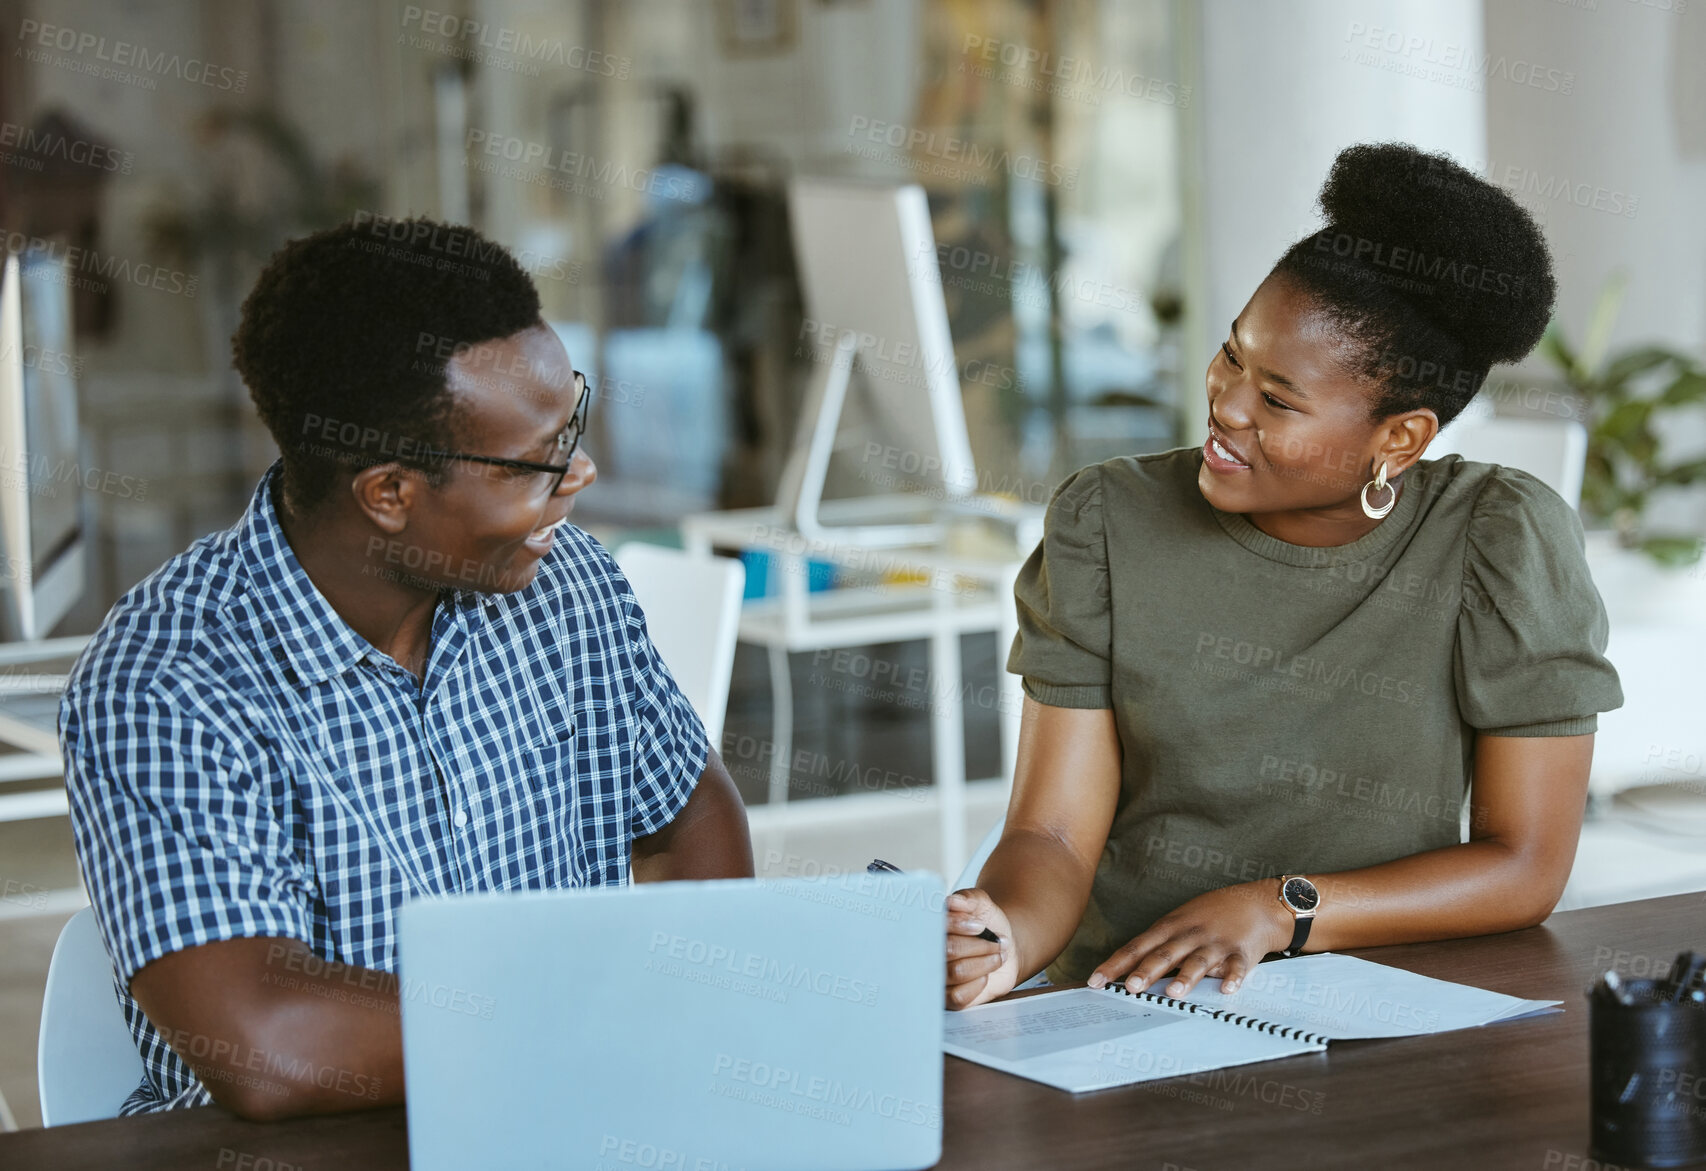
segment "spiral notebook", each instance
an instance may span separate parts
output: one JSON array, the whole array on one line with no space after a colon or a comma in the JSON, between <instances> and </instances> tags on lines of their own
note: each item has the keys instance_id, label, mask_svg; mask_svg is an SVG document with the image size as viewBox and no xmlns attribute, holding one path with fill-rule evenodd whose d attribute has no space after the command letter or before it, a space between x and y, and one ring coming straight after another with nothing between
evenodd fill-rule
<instances>
[{"instance_id":1,"label":"spiral notebook","mask_svg":"<svg viewBox=\"0 0 1706 1171\"><path fill-rule=\"evenodd\" d=\"M1330 1041L1424 1035L1559 1011L1560 1000L1527 1000L1424 976L1350 956L1328 953L1263 963L1248 975L1239 993L1222 994L1219 980L1205 979L1182 1000L1158 994L1167 977L1136 994L1114 984L1099 990L1077 988L1007 1000L945 1015L944 1049L946 1053L1075 1093L1185 1075L1324 1050Z\"/></svg>"}]
</instances>

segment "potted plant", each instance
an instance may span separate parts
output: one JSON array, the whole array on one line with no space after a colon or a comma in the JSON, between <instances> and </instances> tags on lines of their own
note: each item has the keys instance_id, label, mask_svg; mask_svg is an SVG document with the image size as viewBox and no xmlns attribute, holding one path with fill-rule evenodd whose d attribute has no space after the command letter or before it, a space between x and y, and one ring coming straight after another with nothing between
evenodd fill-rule
<instances>
[{"instance_id":1,"label":"potted plant","mask_svg":"<svg viewBox=\"0 0 1706 1171\"><path fill-rule=\"evenodd\" d=\"M1673 459L1666 453L1662 425L1690 413L1706 424L1706 369L1694 355L1658 346L1641 346L1610 354L1609 339L1623 296L1626 280L1620 275L1609 283L1598 301L1581 348L1572 347L1555 321L1544 335L1539 349L1558 369L1578 403L1589 434L1580 508L1588 527L1588 558L1612 618L1706 624L1706 569L1701 566L1702 534L1657 526L1651 512L1656 497L1706 481L1706 458Z\"/></svg>"}]
</instances>

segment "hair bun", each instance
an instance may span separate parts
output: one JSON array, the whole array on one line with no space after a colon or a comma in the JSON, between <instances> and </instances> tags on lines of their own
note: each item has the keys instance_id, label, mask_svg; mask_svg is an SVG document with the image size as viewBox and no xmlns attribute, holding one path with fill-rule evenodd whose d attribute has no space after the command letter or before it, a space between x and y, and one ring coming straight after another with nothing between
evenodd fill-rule
<instances>
[{"instance_id":1,"label":"hair bun","mask_svg":"<svg viewBox=\"0 0 1706 1171\"><path fill-rule=\"evenodd\" d=\"M1402 142L1351 145L1338 155L1320 192L1319 203L1327 222L1314 247L1326 244L1339 258L1353 262L1398 294L1431 324L1486 364L1517 361L1531 352L1547 325L1556 292L1547 244L1532 217L1511 196L1443 154L1424 152Z\"/></svg>"}]
</instances>

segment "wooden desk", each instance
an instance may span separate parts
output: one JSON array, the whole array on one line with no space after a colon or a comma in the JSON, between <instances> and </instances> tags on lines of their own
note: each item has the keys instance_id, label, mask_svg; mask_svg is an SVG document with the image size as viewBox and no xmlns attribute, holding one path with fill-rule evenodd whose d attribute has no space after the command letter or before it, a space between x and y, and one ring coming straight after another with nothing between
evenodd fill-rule
<instances>
[{"instance_id":1,"label":"wooden desk","mask_svg":"<svg viewBox=\"0 0 1706 1171\"><path fill-rule=\"evenodd\" d=\"M944 1168L1127 1168L1187 1171L1300 1168L1530 1168L1536 1171L1593 1171L1588 1156L1587 1009L1583 994L1594 974L1615 963L1625 974L1642 975L1686 947L1706 946L1706 892L1555 914L1542 927L1496 937L1368 950L1358 953L1391 965L1524 997L1562 999L1564 1014L1420 1038L1337 1043L1323 1053L1076 1097L949 1057L946 1073ZM214 1107L0 1136L0 1165L9 1171L184 1168L274 1171L345 1168L379 1171L407 1166L405 1115L396 1109L270 1125L242 1122Z\"/></svg>"}]
</instances>

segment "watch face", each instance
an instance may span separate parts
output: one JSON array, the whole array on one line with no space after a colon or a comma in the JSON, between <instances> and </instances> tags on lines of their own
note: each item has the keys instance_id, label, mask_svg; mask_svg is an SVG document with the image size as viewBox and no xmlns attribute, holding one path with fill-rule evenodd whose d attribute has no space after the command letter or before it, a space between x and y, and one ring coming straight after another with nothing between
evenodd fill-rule
<instances>
[{"instance_id":1,"label":"watch face","mask_svg":"<svg viewBox=\"0 0 1706 1171\"><path fill-rule=\"evenodd\" d=\"M1313 883L1303 877L1292 877L1286 881L1282 893L1285 902L1294 909L1303 912L1313 911L1317 908L1319 901L1319 894Z\"/></svg>"}]
</instances>

